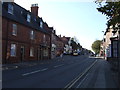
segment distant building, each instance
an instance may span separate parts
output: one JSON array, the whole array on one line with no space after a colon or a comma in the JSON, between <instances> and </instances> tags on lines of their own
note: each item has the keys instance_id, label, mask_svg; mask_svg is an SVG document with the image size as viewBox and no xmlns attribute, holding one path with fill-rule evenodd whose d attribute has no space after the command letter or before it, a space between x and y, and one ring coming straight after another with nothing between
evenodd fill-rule
<instances>
[{"instance_id":1,"label":"distant building","mask_svg":"<svg viewBox=\"0 0 120 90\"><path fill-rule=\"evenodd\" d=\"M51 59L55 58L57 56L56 52L57 54L56 47L57 49L56 40L56 32L53 27L49 27L46 22L44 25L46 29L50 34L51 41L50 45L51 43L51 49L50 53Z\"/></svg>"},{"instance_id":2,"label":"distant building","mask_svg":"<svg viewBox=\"0 0 120 90\"><path fill-rule=\"evenodd\" d=\"M105 35L103 43L103 47L105 55L105 59L109 60L118 58L118 49L119 51L118 46L118 38L119 34L120 33L116 32L115 31L112 27L111 25L110 28L106 29L106 31L104 35Z\"/></svg>"},{"instance_id":3,"label":"distant building","mask_svg":"<svg viewBox=\"0 0 120 90\"><path fill-rule=\"evenodd\" d=\"M61 36L61 39L64 43L64 54L71 54L72 52L71 39L71 37L67 37L63 36L62 38Z\"/></svg>"},{"instance_id":4,"label":"distant building","mask_svg":"<svg viewBox=\"0 0 120 90\"><path fill-rule=\"evenodd\" d=\"M61 36L57 36L56 34L56 52L57 56L61 56L59 55L62 54L64 51L64 43L61 39Z\"/></svg>"}]
</instances>

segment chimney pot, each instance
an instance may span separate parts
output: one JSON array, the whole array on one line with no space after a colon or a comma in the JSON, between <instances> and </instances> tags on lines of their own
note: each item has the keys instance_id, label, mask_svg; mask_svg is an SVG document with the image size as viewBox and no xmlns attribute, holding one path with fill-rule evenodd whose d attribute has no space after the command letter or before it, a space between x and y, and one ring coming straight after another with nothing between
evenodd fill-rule
<instances>
[{"instance_id":1,"label":"chimney pot","mask_svg":"<svg viewBox=\"0 0 120 90\"><path fill-rule=\"evenodd\" d=\"M31 7L31 13L32 13L36 16L38 16L38 7L39 9L38 4L32 4Z\"/></svg>"}]
</instances>

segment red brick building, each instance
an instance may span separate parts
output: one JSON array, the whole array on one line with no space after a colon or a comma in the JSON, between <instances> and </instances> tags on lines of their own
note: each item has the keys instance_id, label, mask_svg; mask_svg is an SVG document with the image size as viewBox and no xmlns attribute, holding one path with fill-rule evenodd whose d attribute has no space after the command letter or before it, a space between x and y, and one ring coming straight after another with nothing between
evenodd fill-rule
<instances>
[{"instance_id":1,"label":"red brick building","mask_svg":"<svg viewBox=\"0 0 120 90\"><path fill-rule=\"evenodd\" d=\"M71 37L67 37L63 36L64 37L61 37L62 42L63 40L64 46L64 54L71 54L72 52L71 39Z\"/></svg>"},{"instance_id":2,"label":"red brick building","mask_svg":"<svg viewBox=\"0 0 120 90\"><path fill-rule=\"evenodd\" d=\"M47 23L46 22L45 26L50 34L51 34L51 51L50 56L51 54L51 59L55 58L57 55L57 49L56 51L57 47L57 42L56 35L57 37L56 32L53 27L48 27Z\"/></svg>"},{"instance_id":3,"label":"red brick building","mask_svg":"<svg viewBox=\"0 0 120 90\"><path fill-rule=\"evenodd\" d=\"M13 2L4 2L2 5L2 62L5 63L9 63L25 61L37 60L41 60L48 59L50 58L50 54L51 36L49 32L48 33L44 26L44 21L38 15L38 6L37 4L33 4L31 7L31 12L25 9Z\"/></svg>"},{"instance_id":4,"label":"red brick building","mask_svg":"<svg viewBox=\"0 0 120 90\"><path fill-rule=\"evenodd\" d=\"M59 56L60 56L60 54L64 52L64 43L61 39L61 36L57 36L56 34L56 55Z\"/></svg>"}]
</instances>

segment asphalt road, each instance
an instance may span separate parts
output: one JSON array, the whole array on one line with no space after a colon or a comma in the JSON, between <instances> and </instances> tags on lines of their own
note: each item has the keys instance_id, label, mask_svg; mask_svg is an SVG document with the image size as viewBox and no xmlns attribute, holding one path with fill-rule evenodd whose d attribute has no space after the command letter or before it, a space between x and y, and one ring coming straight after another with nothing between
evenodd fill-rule
<instances>
[{"instance_id":1,"label":"asphalt road","mask_svg":"<svg viewBox=\"0 0 120 90\"><path fill-rule=\"evenodd\" d=\"M41 64L38 64L30 67L13 69L11 70L4 70L2 73L2 84L3 88L90 88L88 87L95 88L110 88L108 87L117 88L112 80L113 83L109 83L110 80L111 82L111 77L112 77L108 72L110 73L108 65L109 66L105 60L94 58L90 58L87 56L66 56L57 60L52 61ZM106 66L105 68L101 66ZM100 83L101 81L102 83L102 84ZM106 71L104 70L107 70L107 72ZM106 78L107 76L107 80Z\"/></svg>"}]
</instances>

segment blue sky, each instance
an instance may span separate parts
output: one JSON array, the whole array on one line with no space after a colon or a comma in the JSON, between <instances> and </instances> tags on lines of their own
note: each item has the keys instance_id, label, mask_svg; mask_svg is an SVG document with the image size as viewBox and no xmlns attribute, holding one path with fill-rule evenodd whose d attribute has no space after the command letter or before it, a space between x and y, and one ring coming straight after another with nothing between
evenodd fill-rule
<instances>
[{"instance_id":1,"label":"blue sky","mask_svg":"<svg viewBox=\"0 0 120 90\"><path fill-rule=\"evenodd\" d=\"M39 9L39 13L38 13L40 17L42 17L45 22L47 22L50 27L54 27L54 28L56 31L57 35L59 35L61 34L62 36L73 37L75 36L79 41L79 42L84 48L91 49L91 46L94 41L98 39L100 39L100 41L103 37L103 35L102 31L105 31L106 27L106 17L96 10L97 6L92 0L90 0L88 3L88 0L82 0L84 1L76 0L15 0L16 3L28 10L30 10L31 4L33 4L38 3Z\"/></svg>"}]
</instances>

